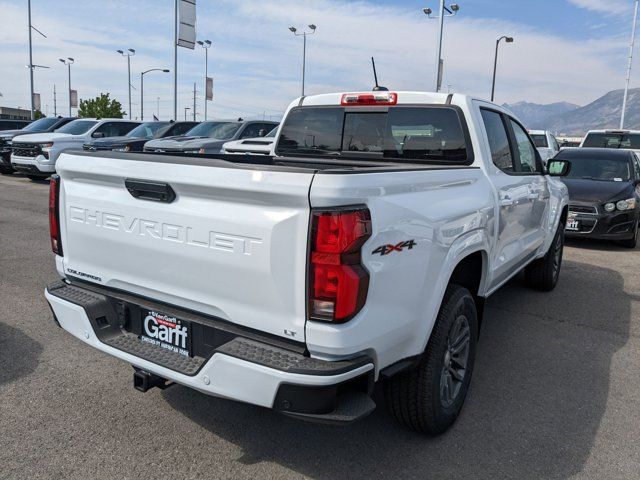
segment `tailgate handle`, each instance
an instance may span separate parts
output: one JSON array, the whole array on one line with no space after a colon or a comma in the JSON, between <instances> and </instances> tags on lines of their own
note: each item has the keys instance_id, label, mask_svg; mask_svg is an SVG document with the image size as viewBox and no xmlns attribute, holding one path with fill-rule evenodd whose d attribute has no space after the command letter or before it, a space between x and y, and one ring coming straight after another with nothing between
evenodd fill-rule
<instances>
[{"instance_id":1,"label":"tailgate handle","mask_svg":"<svg viewBox=\"0 0 640 480\"><path fill-rule=\"evenodd\" d=\"M170 185L166 183L157 182L142 180L125 179L125 185L130 194L135 198L146 200L156 201L166 203L170 203L174 201L176 197L176 194Z\"/></svg>"}]
</instances>

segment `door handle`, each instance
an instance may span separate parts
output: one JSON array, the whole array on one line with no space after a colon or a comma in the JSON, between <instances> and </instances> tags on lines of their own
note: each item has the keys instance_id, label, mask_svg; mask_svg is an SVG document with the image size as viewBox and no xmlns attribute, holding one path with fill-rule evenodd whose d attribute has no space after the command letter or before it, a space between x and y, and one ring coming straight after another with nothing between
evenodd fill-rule
<instances>
[{"instance_id":1,"label":"door handle","mask_svg":"<svg viewBox=\"0 0 640 480\"><path fill-rule=\"evenodd\" d=\"M125 185L130 194L135 198L143 200L148 200L166 203L170 203L174 201L176 197L176 194L170 185L166 183L141 180L125 179Z\"/></svg>"}]
</instances>

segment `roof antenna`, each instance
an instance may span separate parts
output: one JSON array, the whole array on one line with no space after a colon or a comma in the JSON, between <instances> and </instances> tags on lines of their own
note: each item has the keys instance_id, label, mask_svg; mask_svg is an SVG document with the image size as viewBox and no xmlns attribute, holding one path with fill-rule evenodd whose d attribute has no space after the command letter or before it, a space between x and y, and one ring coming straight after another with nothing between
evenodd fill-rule
<instances>
[{"instance_id":1,"label":"roof antenna","mask_svg":"<svg viewBox=\"0 0 640 480\"><path fill-rule=\"evenodd\" d=\"M379 85L378 82L377 74L376 69L374 57L371 57L372 64L374 77L375 83L375 87L374 85L373 91L388 91L388 88Z\"/></svg>"}]
</instances>

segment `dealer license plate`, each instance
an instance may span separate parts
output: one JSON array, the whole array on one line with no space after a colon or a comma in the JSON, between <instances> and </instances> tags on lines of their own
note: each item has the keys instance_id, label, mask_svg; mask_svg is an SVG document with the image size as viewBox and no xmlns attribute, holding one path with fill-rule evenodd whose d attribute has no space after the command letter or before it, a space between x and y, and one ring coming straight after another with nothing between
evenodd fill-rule
<instances>
[{"instance_id":1,"label":"dealer license plate","mask_svg":"<svg viewBox=\"0 0 640 480\"><path fill-rule=\"evenodd\" d=\"M142 311L142 328L141 341L169 350L184 356L190 356L191 336L191 327L190 323L156 311Z\"/></svg>"},{"instance_id":2,"label":"dealer license plate","mask_svg":"<svg viewBox=\"0 0 640 480\"><path fill-rule=\"evenodd\" d=\"M579 231L579 222L577 219L573 218L568 218L567 221L565 229L569 231Z\"/></svg>"}]
</instances>

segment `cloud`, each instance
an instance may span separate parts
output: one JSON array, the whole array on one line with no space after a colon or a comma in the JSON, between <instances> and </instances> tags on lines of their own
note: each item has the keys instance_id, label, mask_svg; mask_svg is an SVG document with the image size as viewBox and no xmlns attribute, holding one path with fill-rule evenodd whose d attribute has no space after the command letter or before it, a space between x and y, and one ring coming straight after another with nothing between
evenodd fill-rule
<instances>
[{"instance_id":1,"label":"cloud","mask_svg":"<svg viewBox=\"0 0 640 480\"><path fill-rule=\"evenodd\" d=\"M222 0L198 4L198 36L214 41L209 53L209 71L214 77L215 101L209 104L210 117L267 117L280 115L291 100L300 94L302 39L291 34L287 27L294 25L300 28L313 21L319 29L307 42L307 93L370 89L373 83L369 57L375 56L381 83L395 90L429 90L433 88L436 24L418 11L368 1L326 0L303 1L291 0ZM621 85L628 32L620 28L594 39L579 39L492 17L488 11L485 17L458 16L447 20L444 40L445 88L484 97L489 96L496 36L505 32L516 37L514 44L501 44L496 99L501 102L530 101L543 103L563 100L584 104ZM66 102L66 70L56 59L71 56L77 60L72 69L72 85L83 99L108 91L125 105L127 100L126 61L115 53L116 49L136 48L136 56L132 58L132 84L138 89L140 71L149 68L173 68L173 9L150 0L128 1L59 1L53 9L46 0L33 0L33 23L48 36L47 40L34 35L34 64L50 65L51 69L35 71L36 89L52 112L54 82L57 88L59 113ZM3 60L3 74L0 80L3 105L28 106L27 34L25 1L0 0L4 23L0 33L0 56ZM193 103L193 86L196 82L198 111L202 111L204 52L199 48L193 51L179 48L179 112ZM172 115L172 74L153 73L145 76L145 112L156 113L158 103L162 119ZM139 112L139 90L133 92L133 112Z\"/></svg>"},{"instance_id":2,"label":"cloud","mask_svg":"<svg viewBox=\"0 0 640 480\"><path fill-rule=\"evenodd\" d=\"M633 2L629 0L568 0L569 3L581 8L604 14L622 14L631 12Z\"/></svg>"}]
</instances>

